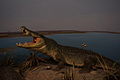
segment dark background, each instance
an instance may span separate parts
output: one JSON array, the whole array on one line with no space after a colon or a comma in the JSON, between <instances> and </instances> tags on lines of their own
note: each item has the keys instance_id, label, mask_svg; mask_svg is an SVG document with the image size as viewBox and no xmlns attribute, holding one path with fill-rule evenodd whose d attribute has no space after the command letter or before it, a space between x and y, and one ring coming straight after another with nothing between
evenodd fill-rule
<instances>
[{"instance_id":1,"label":"dark background","mask_svg":"<svg viewBox=\"0 0 120 80\"><path fill-rule=\"evenodd\" d=\"M36 30L69 30L92 31L109 31L120 32L120 0L0 0L0 32L11 32L19 30L17 28L23 25L26 26L27 26L31 29Z\"/></svg>"}]
</instances>

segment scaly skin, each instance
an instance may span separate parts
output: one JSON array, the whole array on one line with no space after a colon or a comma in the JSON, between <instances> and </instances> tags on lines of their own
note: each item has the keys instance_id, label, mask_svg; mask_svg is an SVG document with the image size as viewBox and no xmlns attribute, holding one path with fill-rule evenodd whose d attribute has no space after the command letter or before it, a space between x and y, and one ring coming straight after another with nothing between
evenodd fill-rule
<instances>
[{"instance_id":1,"label":"scaly skin","mask_svg":"<svg viewBox=\"0 0 120 80\"><path fill-rule=\"evenodd\" d=\"M34 37L35 37L36 40L37 41L31 44L27 43L23 43L17 44L15 44L19 47L25 48L37 51L47 55L51 57L56 61L72 65L79 66L83 66L88 69L89 69L93 66L96 66L101 67L101 64L99 63L102 63L106 65L107 65L107 67L115 70L116 69L120 68L120 65L114 61L106 57L102 56L99 54L95 52L91 51L78 48L68 46L64 46L59 44L55 41L52 39L46 37L41 34L35 32L30 30L23 26L21 28L22 32L26 34L27 35ZM116 66L112 67L114 63L116 64L114 65Z\"/></svg>"}]
</instances>

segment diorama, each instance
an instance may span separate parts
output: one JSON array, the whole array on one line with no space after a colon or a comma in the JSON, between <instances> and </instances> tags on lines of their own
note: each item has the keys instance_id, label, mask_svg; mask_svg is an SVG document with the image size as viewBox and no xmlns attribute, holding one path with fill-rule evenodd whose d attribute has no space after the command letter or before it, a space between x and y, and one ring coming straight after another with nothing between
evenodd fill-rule
<instances>
[{"instance_id":1,"label":"diorama","mask_svg":"<svg viewBox=\"0 0 120 80\"><path fill-rule=\"evenodd\" d=\"M18 1L14 0L5 0L0 2L1 7L0 20L0 60L0 80L120 80L120 26L120 12L119 7L120 9L119 1L115 1L109 0L110 1L100 0L101 1L93 0L22 0Z\"/></svg>"}]
</instances>

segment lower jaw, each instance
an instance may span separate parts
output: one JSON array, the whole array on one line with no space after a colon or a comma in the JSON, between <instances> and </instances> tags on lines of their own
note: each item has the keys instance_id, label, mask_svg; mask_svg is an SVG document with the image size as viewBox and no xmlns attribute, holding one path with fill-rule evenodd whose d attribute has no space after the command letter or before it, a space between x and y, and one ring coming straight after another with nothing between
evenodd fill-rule
<instances>
[{"instance_id":1,"label":"lower jaw","mask_svg":"<svg viewBox=\"0 0 120 80\"><path fill-rule=\"evenodd\" d=\"M36 47L36 44L38 43L25 43L23 44L18 45L16 46L23 47Z\"/></svg>"}]
</instances>

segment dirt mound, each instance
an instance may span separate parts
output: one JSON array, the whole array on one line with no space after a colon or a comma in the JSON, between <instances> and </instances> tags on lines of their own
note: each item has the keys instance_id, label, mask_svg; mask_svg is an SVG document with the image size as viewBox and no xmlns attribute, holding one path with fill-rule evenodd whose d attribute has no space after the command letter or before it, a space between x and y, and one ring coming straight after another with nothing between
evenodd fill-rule
<instances>
[{"instance_id":1,"label":"dirt mound","mask_svg":"<svg viewBox=\"0 0 120 80\"><path fill-rule=\"evenodd\" d=\"M73 69L72 67L68 67L64 68L59 71L55 71L51 69L57 66L56 65L52 65L50 64L48 65L42 65L35 68L31 70L29 70L25 72L25 80L112 80L110 79L105 79L105 78L108 74L102 70L100 69L96 71L92 71L89 73L81 73L83 74L79 73L80 68L75 68ZM114 80L118 80L116 79L111 79Z\"/></svg>"},{"instance_id":2,"label":"dirt mound","mask_svg":"<svg viewBox=\"0 0 120 80\"><path fill-rule=\"evenodd\" d=\"M16 71L15 72L14 68L7 66L4 66L0 67L0 80L23 80L23 79L20 74Z\"/></svg>"}]
</instances>

